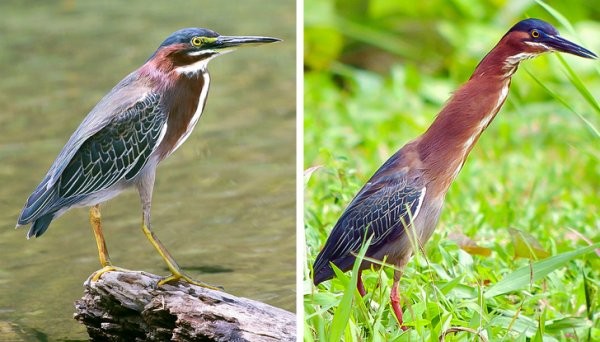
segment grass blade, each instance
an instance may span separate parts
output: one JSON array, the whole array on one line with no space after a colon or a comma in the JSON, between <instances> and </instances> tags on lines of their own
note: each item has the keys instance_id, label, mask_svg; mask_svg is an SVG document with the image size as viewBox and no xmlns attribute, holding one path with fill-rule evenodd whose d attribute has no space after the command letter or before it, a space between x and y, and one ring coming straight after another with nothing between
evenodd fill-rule
<instances>
[{"instance_id":1,"label":"grass blade","mask_svg":"<svg viewBox=\"0 0 600 342\"><path fill-rule=\"evenodd\" d=\"M331 327L331 333L328 339L330 341L340 341L349 321L352 308L352 301L357 288L358 275L358 271L368 247L370 246L371 238L369 238L363 245L360 250L353 267L351 279L350 283L347 285L341 300L335 311ZM341 272L333 266L336 273Z\"/></svg>"},{"instance_id":2,"label":"grass blade","mask_svg":"<svg viewBox=\"0 0 600 342\"><path fill-rule=\"evenodd\" d=\"M588 89L584 84L581 79L567 63L562 55L557 55L559 60L563 66L569 79L571 83L579 92L590 105L595 109L597 113L600 113L600 106L593 95L592 95Z\"/></svg>"},{"instance_id":3,"label":"grass blade","mask_svg":"<svg viewBox=\"0 0 600 342\"><path fill-rule=\"evenodd\" d=\"M566 17L549 5L545 3L546 2L540 0L536 0L537 3L542 7L551 15L563 26L567 28L570 32L575 32L574 28Z\"/></svg>"},{"instance_id":4,"label":"grass blade","mask_svg":"<svg viewBox=\"0 0 600 342\"><path fill-rule=\"evenodd\" d=\"M542 82L532 73L529 70L525 69L529 76L552 96L554 99L562 104L573 113L581 120L583 121L590 130L596 137L600 137L600 131L587 119L573 108L568 102L555 92L549 88Z\"/></svg>"},{"instance_id":5,"label":"grass blade","mask_svg":"<svg viewBox=\"0 0 600 342\"><path fill-rule=\"evenodd\" d=\"M594 251L594 249L600 247L599 243L568 252L562 253L534 263L530 266L525 266L507 275L501 281L490 287L483 296L487 299L503 294L521 289L525 287L532 281L536 281L544 277L551 272L563 266L572 260L580 256Z\"/></svg>"}]
</instances>

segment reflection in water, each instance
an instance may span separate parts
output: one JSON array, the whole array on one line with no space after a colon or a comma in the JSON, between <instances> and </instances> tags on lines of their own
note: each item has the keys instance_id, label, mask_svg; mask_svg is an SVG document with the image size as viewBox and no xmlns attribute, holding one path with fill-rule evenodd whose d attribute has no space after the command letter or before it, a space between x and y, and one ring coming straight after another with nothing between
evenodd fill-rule
<instances>
[{"instance_id":1,"label":"reflection in water","mask_svg":"<svg viewBox=\"0 0 600 342\"><path fill-rule=\"evenodd\" d=\"M202 1L203 9L187 7L199 5L183 1L178 6L171 3L150 6L132 3L76 3L72 9L44 3L35 6L0 5L6 31L0 43L0 65L4 65L0 88L0 99L3 110L0 120L0 224L0 318L0 327L31 340L85 339L86 333L72 318L74 300L81 297L84 279L99 267L86 209L73 209L55 221L43 237L26 241L26 229L12 230L24 201L38 183L70 135L93 105L120 79L143 62L167 34L184 26L205 26L227 35L244 34L269 35L285 39L284 43L242 50L211 62L212 85L204 115L188 141L158 168L152 212L154 230L186 272L196 279L224 286L229 293L262 301L290 310L295 310L295 157L294 2L272 2L272 9L257 11L259 1L227 4L217 1ZM140 205L136 192L132 189L104 205L102 211L107 243L113 262L118 266L167 275L164 264L140 231ZM128 13L140 14L132 18Z\"/></svg>"}]
</instances>

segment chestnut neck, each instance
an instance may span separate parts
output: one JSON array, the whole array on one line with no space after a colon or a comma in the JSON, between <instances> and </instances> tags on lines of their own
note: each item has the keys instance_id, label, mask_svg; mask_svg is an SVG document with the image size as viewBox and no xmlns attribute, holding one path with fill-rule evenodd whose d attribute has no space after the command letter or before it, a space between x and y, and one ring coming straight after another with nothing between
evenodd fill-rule
<instances>
[{"instance_id":1,"label":"chestnut neck","mask_svg":"<svg viewBox=\"0 0 600 342\"><path fill-rule=\"evenodd\" d=\"M453 94L427 131L416 141L419 155L432 186L435 188L435 192L444 195L462 167L468 155L482 133L489 125L504 103L508 94L511 78L518 66L518 61L510 58L518 53L506 45L502 45L502 40L479 64L468 81Z\"/></svg>"},{"instance_id":2,"label":"chestnut neck","mask_svg":"<svg viewBox=\"0 0 600 342\"><path fill-rule=\"evenodd\" d=\"M157 155L160 160L164 159L176 149L187 137L199 119L206 101L210 79L207 69L192 73L178 72L178 63L163 51L158 51L140 70L139 77L145 80L151 88L161 95L161 107L167 109L167 130L163 139L157 150Z\"/></svg>"}]
</instances>

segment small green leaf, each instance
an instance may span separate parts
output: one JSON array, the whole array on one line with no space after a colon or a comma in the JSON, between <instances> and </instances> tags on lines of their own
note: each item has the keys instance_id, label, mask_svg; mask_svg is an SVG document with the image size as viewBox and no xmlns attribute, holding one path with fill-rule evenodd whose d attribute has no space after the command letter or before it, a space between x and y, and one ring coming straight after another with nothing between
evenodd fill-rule
<instances>
[{"instance_id":1,"label":"small green leaf","mask_svg":"<svg viewBox=\"0 0 600 342\"><path fill-rule=\"evenodd\" d=\"M531 235L523 231L511 228L509 228L509 233L511 236L514 247L514 257L516 258L520 257L535 260L542 259L547 257L551 254L542 248L539 242Z\"/></svg>"},{"instance_id":2,"label":"small green leaf","mask_svg":"<svg viewBox=\"0 0 600 342\"><path fill-rule=\"evenodd\" d=\"M566 329L570 329L591 328L593 325L591 321L585 318L581 317L566 317L564 318L546 322L545 329L548 333L554 334Z\"/></svg>"},{"instance_id":3,"label":"small green leaf","mask_svg":"<svg viewBox=\"0 0 600 342\"><path fill-rule=\"evenodd\" d=\"M318 165L316 166L310 167L304 171L304 179L305 185L307 184L311 177L314 172L323 167L322 165Z\"/></svg>"}]
</instances>

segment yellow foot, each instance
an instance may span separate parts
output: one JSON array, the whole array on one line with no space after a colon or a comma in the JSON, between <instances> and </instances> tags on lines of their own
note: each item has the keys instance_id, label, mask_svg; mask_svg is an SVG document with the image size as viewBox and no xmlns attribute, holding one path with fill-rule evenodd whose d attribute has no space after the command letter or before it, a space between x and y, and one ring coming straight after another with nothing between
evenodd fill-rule
<instances>
[{"instance_id":1,"label":"yellow foot","mask_svg":"<svg viewBox=\"0 0 600 342\"><path fill-rule=\"evenodd\" d=\"M106 265L108 266L105 266L101 269L95 272L94 273L91 278L91 281L94 282L98 281L104 273L114 271L119 271L128 272L129 270L123 268L117 267L110 265Z\"/></svg>"},{"instance_id":2,"label":"yellow foot","mask_svg":"<svg viewBox=\"0 0 600 342\"><path fill-rule=\"evenodd\" d=\"M218 291L220 291L224 290L224 288L220 286L215 286L211 285L201 282L197 281L186 275L182 274L173 274L171 275L166 277L159 281L157 285L161 286L168 283L182 280L188 283L202 287Z\"/></svg>"}]
</instances>

